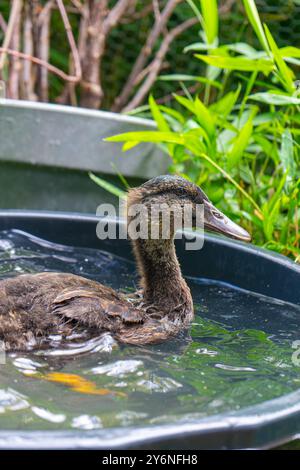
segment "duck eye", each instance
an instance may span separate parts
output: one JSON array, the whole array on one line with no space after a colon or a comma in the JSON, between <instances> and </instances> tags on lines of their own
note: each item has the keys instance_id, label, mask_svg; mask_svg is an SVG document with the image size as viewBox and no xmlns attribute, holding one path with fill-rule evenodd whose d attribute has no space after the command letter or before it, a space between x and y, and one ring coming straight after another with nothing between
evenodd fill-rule
<instances>
[{"instance_id":1,"label":"duck eye","mask_svg":"<svg viewBox=\"0 0 300 470\"><path fill-rule=\"evenodd\" d=\"M212 211L212 213L214 216L215 217L219 219L222 219L223 217L224 216L220 213L216 211Z\"/></svg>"}]
</instances>

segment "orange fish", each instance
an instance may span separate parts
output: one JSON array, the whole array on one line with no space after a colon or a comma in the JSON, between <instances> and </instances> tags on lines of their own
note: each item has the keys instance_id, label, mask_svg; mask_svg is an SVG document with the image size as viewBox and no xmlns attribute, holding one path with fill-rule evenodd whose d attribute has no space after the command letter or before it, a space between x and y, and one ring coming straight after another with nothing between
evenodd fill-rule
<instances>
[{"instance_id":1,"label":"orange fish","mask_svg":"<svg viewBox=\"0 0 300 470\"><path fill-rule=\"evenodd\" d=\"M124 397L126 394L122 392L117 392L104 388L97 388L95 383L84 378L76 374L70 374L58 372L50 372L44 375L39 375L39 377L52 382L60 383L66 385L76 392L87 394L98 395L110 395L110 394Z\"/></svg>"}]
</instances>

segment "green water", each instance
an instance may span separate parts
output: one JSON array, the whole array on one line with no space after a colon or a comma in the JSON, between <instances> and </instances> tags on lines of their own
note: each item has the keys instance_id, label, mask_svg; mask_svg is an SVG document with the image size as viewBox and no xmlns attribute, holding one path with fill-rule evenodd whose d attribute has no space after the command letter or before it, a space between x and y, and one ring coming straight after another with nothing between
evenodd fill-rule
<instances>
[{"instance_id":1,"label":"green water","mask_svg":"<svg viewBox=\"0 0 300 470\"><path fill-rule=\"evenodd\" d=\"M51 339L55 347L52 351L6 354L6 363L0 366L0 429L95 429L118 426L154 424L193 420L259 403L298 389L300 385L300 367L292 363L292 342L300 338L300 307L201 279L188 279L195 303L196 316L189 332L161 345L134 347L120 346L107 334L91 339L84 337L71 338L63 344L58 336ZM95 250L70 248L53 245L16 232L1 232L0 237L0 277L12 276L22 273L48 270L73 272L121 289L134 289L137 281L133 264L107 253Z\"/></svg>"}]
</instances>

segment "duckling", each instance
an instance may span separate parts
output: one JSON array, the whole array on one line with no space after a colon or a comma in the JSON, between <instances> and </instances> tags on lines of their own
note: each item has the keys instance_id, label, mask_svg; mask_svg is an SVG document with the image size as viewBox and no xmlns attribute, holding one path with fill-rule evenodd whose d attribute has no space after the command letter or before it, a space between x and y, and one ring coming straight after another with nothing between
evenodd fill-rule
<instances>
[{"instance_id":1,"label":"duckling","mask_svg":"<svg viewBox=\"0 0 300 470\"><path fill-rule=\"evenodd\" d=\"M174 245L174 238L177 227L173 211L170 218L170 229L167 236L163 236L161 217L156 218L158 237L133 237L128 230L140 278L140 290L133 295L121 293L99 283L73 274L46 272L35 274L26 274L0 281L0 338L4 343L6 351L35 349L50 346L49 336L57 334L67 337L71 334L83 328L91 336L107 331L121 343L138 345L162 342L174 336L188 327L193 318L193 302L190 290L182 275ZM167 175L153 178L140 186L129 191L127 201L127 216L128 228L135 220L132 209L140 205L149 209L153 207L173 207L182 220L182 210L185 204L189 204L192 209L192 229L201 224L208 229L240 240L249 241L251 236L214 207L200 187L180 177ZM203 205L202 217L197 222L196 209L199 204ZM149 228L153 222L150 216L147 222Z\"/></svg>"}]
</instances>

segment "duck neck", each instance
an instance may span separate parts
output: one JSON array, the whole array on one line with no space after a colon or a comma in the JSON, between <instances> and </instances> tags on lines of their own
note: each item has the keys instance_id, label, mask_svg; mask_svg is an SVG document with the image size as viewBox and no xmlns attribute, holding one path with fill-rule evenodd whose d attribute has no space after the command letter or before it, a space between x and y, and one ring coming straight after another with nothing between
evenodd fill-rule
<instances>
[{"instance_id":1,"label":"duck neck","mask_svg":"<svg viewBox=\"0 0 300 470\"><path fill-rule=\"evenodd\" d=\"M192 308L192 300L189 288L182 276L176 253L173 239L160 239L156 240L150 239L139 239L132 242L141 278L141 286L143 290L144 299L151 304L162 306L164 305L171 310L182 304L188 304L188 308Z\"/></svg>"}]
</instances>

